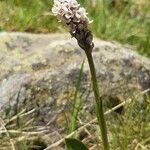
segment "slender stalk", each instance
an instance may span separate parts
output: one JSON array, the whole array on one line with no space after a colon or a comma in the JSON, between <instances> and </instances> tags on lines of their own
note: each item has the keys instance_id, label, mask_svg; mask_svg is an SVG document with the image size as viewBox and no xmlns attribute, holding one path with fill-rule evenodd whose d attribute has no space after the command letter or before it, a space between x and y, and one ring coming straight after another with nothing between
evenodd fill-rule
<instances>
[{"instance_id":1,"label":"slender stalk","mask_svg":"<svg viewBox=\"0 0 150 150\"><path fill-rule=\"evenodd\" d=\"M88 49L86 52L85 50L88 61L90 69L92 79L93 87L94 94L96 103L96 111L98 122L101 132L102 139L104 148L104 150L109 150L109 146L107 134L106 122L105 120L103 108L102 100L99 93L98 83L97 81L95 68L92 55L90 51L89 53Z\"/></svg>"},{"instance_id":2,"label":"slender stalk","mask_svg":"<svg viewBox=\"0 0 150 150\"><path fill-rule=\"evenodd\" d=\"M88 28L88 26L90 22L89 18L86 16L86 12L84 8L81 9L79 6L77 1L75 0L74 1L72 4L68 1L61 0L63 1L60 2L59 0L55 0L54 3L54 7L53 5L52 11L54 14L54 15L58 17L60 21L62 21L67 24L70 30L70 33L72 37L76 38L77 41L79 46L85 51L88 61L91 73L93 85L93 89L95 97L96 105L96 112L99 126L101 131L104 148L104 150L109 150L109 147L107 135L106 124L104 116L102 100L99 93L98 83L97 81L95 68L92 55L92 50L94 46L92 33ZM106 19L105 12L104 6L103 8L103 14L105 18ZM105 21L104 31L105 33L106 27L106 20ZM80 14L79 15L79 17L76 16L76 13ZM103 0L103 5L105 1ZM76 111L75 114L76 116ZM68 8L69 6L69 10ZM71 13L70 11L71 9Z\"/></svg>"}]
</instances>

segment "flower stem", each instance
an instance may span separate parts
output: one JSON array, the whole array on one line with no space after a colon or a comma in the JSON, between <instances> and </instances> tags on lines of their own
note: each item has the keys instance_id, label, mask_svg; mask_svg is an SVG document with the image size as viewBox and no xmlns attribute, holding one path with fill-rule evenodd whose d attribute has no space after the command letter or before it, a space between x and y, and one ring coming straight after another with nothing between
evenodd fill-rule
<instances>
[{"instance_id":1,"label":"flower stem","mask_svg":"<svg viewBox=\"0 0 150 150\"><path fill-rule=\"evenodd\" d=\"M93 88L96 104L96 111L98 122L99 128L100 126L101 133L104 149L105 150L109 150L109 146L107 134L106 122L105 120L103 108L102 100L100 96L99 91L98 83L97 81L95 68L92 55L90 51L89 53L88 49L86 52L85 50L88 61L90 69L92 80Z\"/></svg>"}]
</instances>

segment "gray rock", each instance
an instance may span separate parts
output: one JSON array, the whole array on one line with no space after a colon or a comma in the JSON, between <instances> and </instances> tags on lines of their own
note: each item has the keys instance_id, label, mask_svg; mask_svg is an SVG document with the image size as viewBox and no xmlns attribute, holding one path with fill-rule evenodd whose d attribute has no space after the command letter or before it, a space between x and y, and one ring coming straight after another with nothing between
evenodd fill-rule
<instances>
[{"instance_id":1,"label":"gray rock","mask_svg":"<svg viewBox=\"0 0 150 150\"><path fill-rule=\"evenodd\" d=\"M75 40L64 34L53 34L49 35L39 34L15 33L0 33L0 104L1 112L7 112L7 114L14 115L24 108L30 109L35 108L37 109L36 116L38 113L38 118L35 122L35 124L45 124L49 123L54 119L58 126L53 126L53 130L59 126L63 126L65 124L59 124L60 119L62 123L63 117L59 117L59 112L65 111L65 113L69 115L70 110L69 110L75 89L75 85L80 70L81 64L85 57L84 51L79 48ZM97 75L101 91L101 93L105 95L117 97L118 95L124 98L127 96L131 95L133 90L141 91L150 88L150 62L149 58L142 57L128 46L119 44L114 42L104 41L98 39L94 39L95 47L93 53L94 60L96 67ZM86 116L89 117L94 108L93 103L93 96L91 89L89 69L87 61L85 61L83 77L80 92L84 94L82 99L85 101L84 109L88 108L90 113Z\"/></svg>"}]
</instances>

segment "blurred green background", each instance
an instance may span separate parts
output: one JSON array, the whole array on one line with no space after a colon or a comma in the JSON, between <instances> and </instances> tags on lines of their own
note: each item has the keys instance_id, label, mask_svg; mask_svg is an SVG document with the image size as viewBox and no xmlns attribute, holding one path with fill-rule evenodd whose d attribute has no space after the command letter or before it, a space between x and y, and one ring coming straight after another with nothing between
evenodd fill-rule
<instances>
[{"instance_id":1,"label":"blurred green background","mask_svg":"<svg viewBox=\"0 0 150 150\"><path fill-rule=\"evenodd\" d=\"M150 0L78 0L79 3L86 8L89 15L90 19L94 21L91 25L91 27L95 35L96 36L106 40L113 40L132 45L136 48L140 54L150 57ZM23 32L44 33L64 32L67 30L62 24L57 22L56 17L52 16L51 11L53 0L0 0L0 31L19 31Z\"/></svg>"}]
</instances>

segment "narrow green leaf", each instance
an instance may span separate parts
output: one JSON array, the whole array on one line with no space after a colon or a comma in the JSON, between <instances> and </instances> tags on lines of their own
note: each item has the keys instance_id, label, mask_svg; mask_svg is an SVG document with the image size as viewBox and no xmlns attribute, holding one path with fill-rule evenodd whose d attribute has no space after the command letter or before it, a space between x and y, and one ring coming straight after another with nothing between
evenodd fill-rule
<instances>
[{"instance_id":1,"label":"narrow green leaf","mask_svg":"<svg viewBox=\"0 0 150 150\"><path fill-rule=\"evenodd\" d=\"M72 138L67 138L69 139L65 139L66 145L66 149L69 150L88 150L88 148L80 141L76 139Z\"/></svg>"},{"instance_id":2,"label":"narrow green leaf","mask_svg":"<svg viewBox=\"0 0 150 150\"><path fill-rule=\"evenodd\" d=\"M73 106L73 110L72 114L74 115L72 115L69 127L69 133L73 132L76 128L77 126L78 116L80 112L81 108L81 97L78 97L78 96L80 92L81 80L82 80L83 72L84 64L85 60L83 60L80 70L79 75L77 79L76 86L76 91L75 91L73 103L74 103Z\"/></svg>"}]
</instances>

